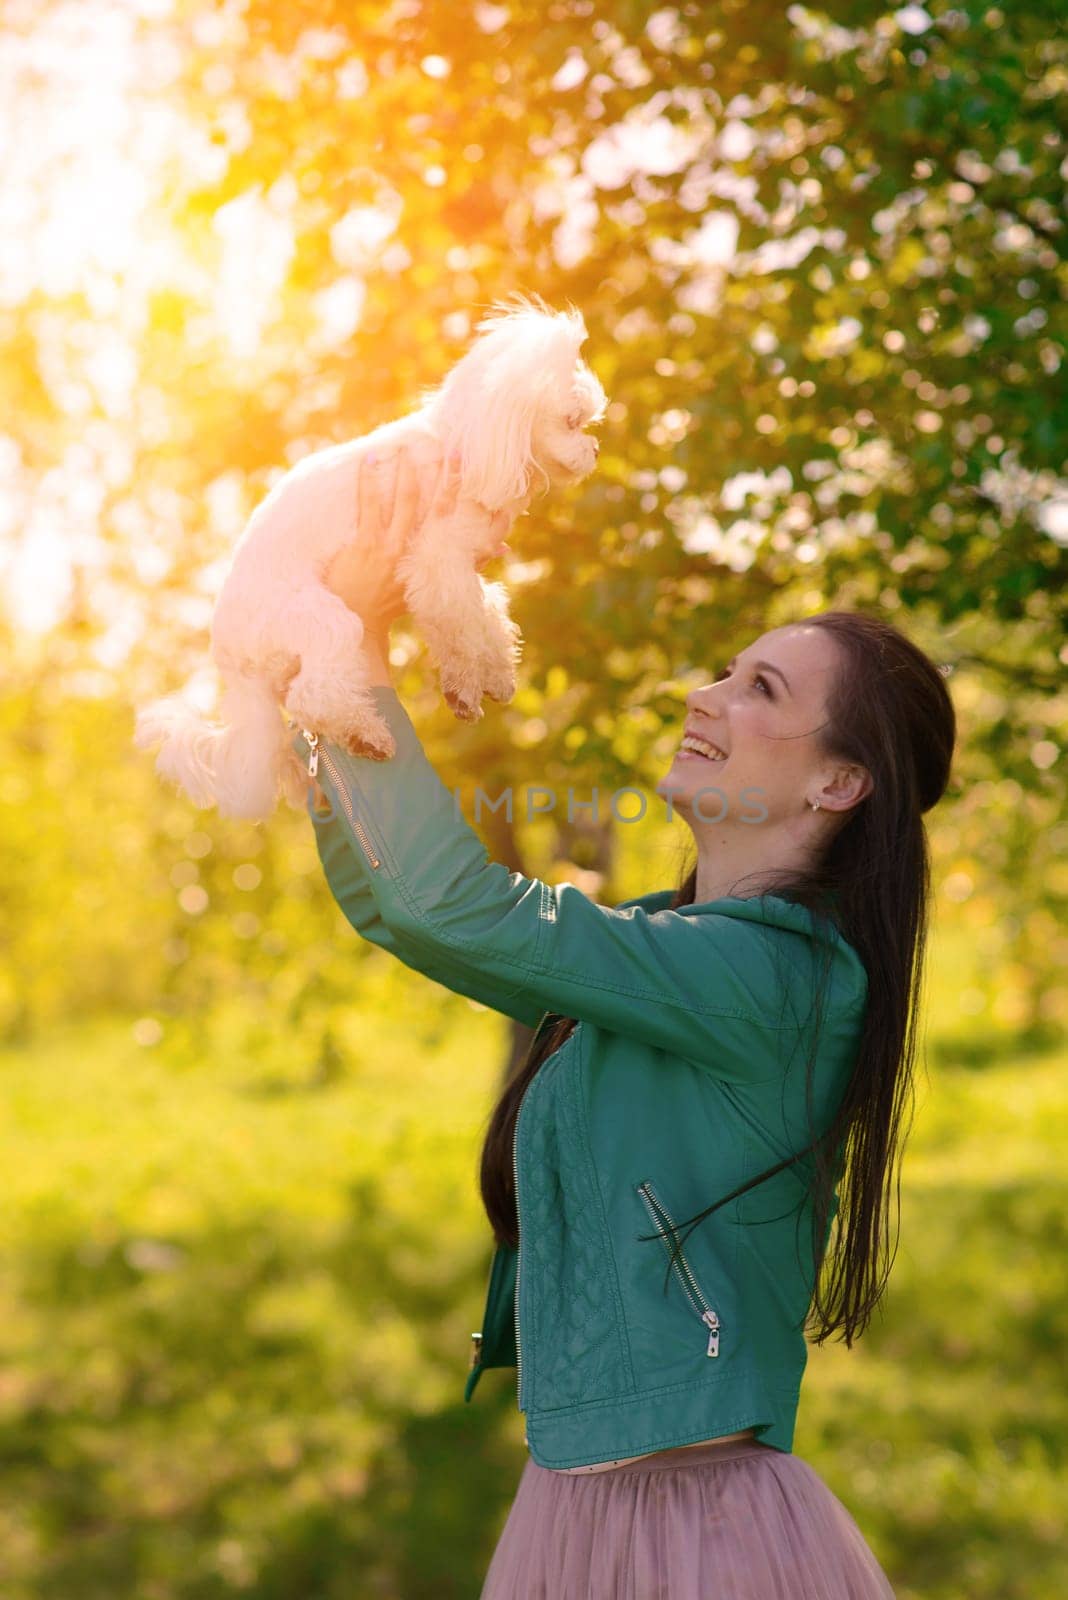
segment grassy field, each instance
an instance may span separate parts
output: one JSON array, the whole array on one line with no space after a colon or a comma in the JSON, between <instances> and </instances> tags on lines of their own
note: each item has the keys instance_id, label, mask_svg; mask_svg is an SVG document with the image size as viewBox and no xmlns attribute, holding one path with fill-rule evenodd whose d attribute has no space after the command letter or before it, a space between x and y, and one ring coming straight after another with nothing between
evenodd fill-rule
<instances>
[{"instance_id":1,"label":"grassy field","mask_svg":"<svg viewBox=\"0 0 1068 1600\"><path fill-rule=\"evenodd\" d=\"M4 1206L0 1215L0 1589L3 1600L209 1600L238 1593L260 1600L474 1600L525 1458L512 1373L487 1373L471 1406L462 1402L470 1332L480 1321L490 1241L477 1197L475 1162L505 1043L506 1021L374 956L360 967L360 1002L307 1014L298 1028L242 1009L189 1022L126 1018L69 1028L2 1057ZM1068 1052L1019 1056L1003 1041L981 1069L953 1065L960 1025L953 986L938 984L930 1010L929 1071L918 1076L916 1123L904 1169L900 1244L884 1312L856 1347L811 1348L795 1443L855 1515L903 1600L1049 1600L1066 1592L1063 1350ZM964 947L944 937L933 953L938 972L968 983Z\"/></svg>"}]
</instances>

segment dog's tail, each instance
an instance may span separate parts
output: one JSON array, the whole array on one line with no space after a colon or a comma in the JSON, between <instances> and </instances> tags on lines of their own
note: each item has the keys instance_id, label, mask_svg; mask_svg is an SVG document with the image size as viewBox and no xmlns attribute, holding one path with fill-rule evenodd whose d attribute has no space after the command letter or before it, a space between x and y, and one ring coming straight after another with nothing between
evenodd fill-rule
<instances>
[{"instance_id":1,"label":"dog's tail","mask_svg":"<svg viewBox=\"0 0 1068 1600\"><path fill-rule=\"evenodd\" d=\"M287 761L291 754L287 731L273 690L265 680L226 672L220 710L223 725L210 722L176 695L150 704L137 714L134 744L143 749L162 742L155 766L160 775L180 785L199 809L215 804L222 815L264 821L276 807L280 784L285 790Z\"/></svg>"}]
</instances>

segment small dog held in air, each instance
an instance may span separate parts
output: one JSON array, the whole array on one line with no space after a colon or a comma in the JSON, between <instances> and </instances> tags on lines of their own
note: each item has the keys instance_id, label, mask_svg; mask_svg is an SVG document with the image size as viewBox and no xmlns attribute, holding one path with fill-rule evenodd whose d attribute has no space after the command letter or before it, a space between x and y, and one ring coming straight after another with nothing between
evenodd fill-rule
<instances>
[{"instance_id":1,"label":"small dog held in air","mask_svg":"<svg viewBox=\"0 0 1068 1600\"><path fill-rule=\"evenodd\" d=\"M460 461L460 487L456 513L446 521L423 520L395 567L413 622L427 644L445 698L460 719L478 720L483 696L506 703L515 693L520 631L509 615L507 590L482 578L475 565L499 549L501 521L513 522L539 491L578 482L594 470L598 443L584 430L604 416L606 393L578 351L588 335L579 311L554 312L539 299L520 297L494 306L478 325L472 348L413 412L352 441L315 452L284 475L253 513L237 544L210 625L213 658L222 681L219 723L210 721L177 695L140 709L133 743L140 749L161 744L155 767L203 808L214 804L223 815L264 821L282 796L297 809L306 803L306 781L280 706L300 725L371 759L388 759L396 749L388 727L375 708L363 649L364 623L324 581L341 549L378 535L356 525L358 463L370 453L403 449L422 482L433 482L444 454Z\"/></svg>"}]
</instances>

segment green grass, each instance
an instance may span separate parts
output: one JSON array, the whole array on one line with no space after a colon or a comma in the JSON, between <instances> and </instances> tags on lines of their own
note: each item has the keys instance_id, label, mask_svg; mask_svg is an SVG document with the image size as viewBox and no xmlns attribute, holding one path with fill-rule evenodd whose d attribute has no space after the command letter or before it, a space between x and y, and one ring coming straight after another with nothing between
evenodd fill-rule
<instances>
[{"instance_id":1,"label":"green grass","mask_svg":"<svg viewBox=\"0 0 1068 1600\"><path fill-rule=\"evenodd\" d=\"M506 1040L506 1021L376 957L359 967L359 993L343 1006L307 1008L298 1025L239 1009L196 1022L166 1021L157 1043L137 1044L133 1018L74 1026L2 1057L4 1209L0 1213L0 1541L3 1600L209 1600L241 1593L257 1600L475 1599L525 1457L512 1373L488 1372L472 1405L462 1403L469 1337L481 1316L490 1242L477 1194L476 1159ZM918 1080L917 1118L904 1167L901 1239L883 1312L855 1348L811 1346L795 1444L855 1516L904 1600L1050 1600L1068 1588L1064 1550L1065 1136L1068 1119L1068 1053L1014 1059L1005 1047L981 1072L953 1066L951 1044ZM948 975L967 983L967 941L942 938L930 1012L932 1040L990 1030L981 1016L962 1027Z\"/></svg>"}]
</instances>

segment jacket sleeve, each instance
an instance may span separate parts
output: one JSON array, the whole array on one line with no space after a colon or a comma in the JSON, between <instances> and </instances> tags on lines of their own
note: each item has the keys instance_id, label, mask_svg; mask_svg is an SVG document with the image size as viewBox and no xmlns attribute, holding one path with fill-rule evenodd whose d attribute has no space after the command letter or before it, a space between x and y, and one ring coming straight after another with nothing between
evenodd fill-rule
<instances>
[{"instance_id":1,"label":"jacket sleeve","mask_svg":"<svg viewBox=\"0 0 1068 1600\"><path fill-rule=\"evenodd\" d=\"M355 837L335 806L326 812L318 812L310 798L307 809L314 826L317 849L330 891L351 926L365 940L385 950L408 966L459 994L472 998L534 1028L545 1013L525 999L506 1000L501 997L512 985L493 982L481 973L473 973L463 966L451 968L443 948L439 950L392 932L382 918L369 881L370 873Z\"/></svg>"},{"instance_id":2,"label":"jacket sleeve","mask_svg":"<svg viewBox=\"0 0 1068 1600\"><path fill-rule=\"evenodd\" d=\"M396 754L384 763L357 756L328 741L318 740L318 778L363 862L379 916L401 953L418 950L424 960L448 967L450 988L461 973L470 994L502 1009L522 1005L528 1018L548 1010L640 1039L648 1045L705 1063L722 1074L745 1082L768 1073L767 1049L758 1048L758 1033L796 1030L782 1019L768 954L750 926L714 912L688 917L664 908L649 912L635 903L611 909L594 903L573 884L550 885L488 861L485 848L436 774L393 688L375 687L375 704L396 738ZM312 747L302 730L294 736L293 747L306 761ZM671 898L666 890L646 899Z\"/></svg>"}]
</instances>

